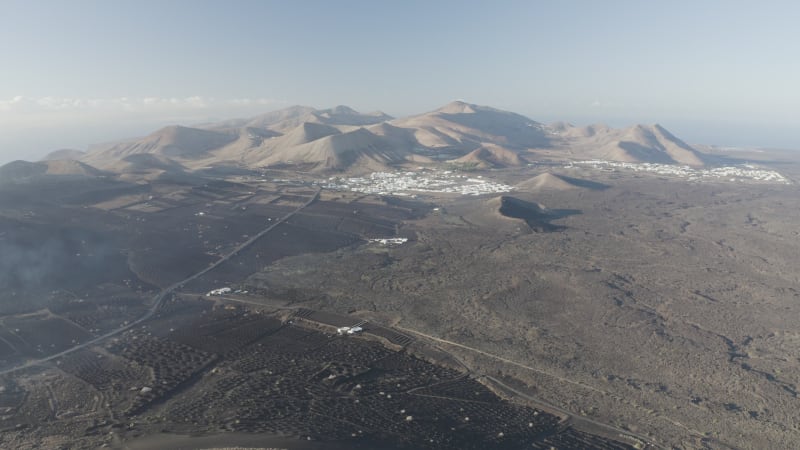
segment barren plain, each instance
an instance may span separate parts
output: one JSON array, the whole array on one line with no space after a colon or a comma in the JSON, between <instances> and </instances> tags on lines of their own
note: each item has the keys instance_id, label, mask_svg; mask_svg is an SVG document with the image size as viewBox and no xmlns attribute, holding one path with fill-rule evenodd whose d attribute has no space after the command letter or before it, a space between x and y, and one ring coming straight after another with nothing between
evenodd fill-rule
<instances>
[{"instance_id":1,"label":"barren plain","mask_svg":"<svg viewBox=\"0 0 800 450\"><path fill-rule=\"evenodd\" d=\"M761 153L749 161L716 155L732 167L719 171L643 163L575 163L528 151L519 166L491 169L478 165L405 165L392 172L330 176L279 167L256 169L211 168L190 173L111 176L104 172L36 177L0 185L0 445L4 448L213 448L222 446L305 448L601 448L791 448L800 440L798 399L800 334L795 324L799 311L800 164ZM364 330L350 334L336 329L359 325Z\"/></svg>"},{"instance_id":2,"label":"barren plain","mask_svg":"<svg viewBox=\"0 0 800 450\"><path fill-rule=\"evenodd\" d=\"M647 443L619 430L573 422L567 412L532 402L502 380L487 378L436 346L373 318L323 312L341 309L333 304L314 310L302 306L305 289L288 288L280 292L246 280L281 260L301 255L327 255L402 240L404 224L427 219L435 207L423 201L323 190L314 180L276 178L276 174L254 173L248 176L188 183L155 180L143 185L109 180L54 179L4 186L2 246L11 261L4 270L3 313L0 328L3 360L0 369L0 442L4 448L157 448L235 446L297 448L576 448L627 449ZM360 323L364 334L338 337L335 328ZM30 196L32 188L48 196Z\"/></svg>"},{"instance_id":3,"label":"barren plain","mask_svg":"<svg viewBox=\"0 0 800 450\"><path fill-rule=\"evenodd\" d=\"M411 240L395 247L355 246L324 255L289 257L250 278L248 282L279 296L287 291L316 308L355 312L363 318L375 317L452 352L478 373L522 379L532 396L583 417L594 418L677 448L791 448L800 438L797 427L798 339L795 323L800 299L798 265L798 199L796 185L718 182L688 182L684 179L621 170L597 171L577 167L563 173L602 184L609 188L516 190L508 195L571 213L552 221L561 227L551 232L536 232L524 221L501 216L491 197L457 197L433 194L425 198L437 208L421 220L407 221L398 231ZM509 185L537 174L528 170L499 176ZM796 177L796 165L782 165L783 173Z\"/></svg>"}]
</instances>

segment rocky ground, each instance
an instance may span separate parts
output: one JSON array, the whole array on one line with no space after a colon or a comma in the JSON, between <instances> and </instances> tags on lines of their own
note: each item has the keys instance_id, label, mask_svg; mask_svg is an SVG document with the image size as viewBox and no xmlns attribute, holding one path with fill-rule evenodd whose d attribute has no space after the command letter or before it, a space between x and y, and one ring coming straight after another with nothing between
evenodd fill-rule
<instances>
[{"instance_id":1,"label":"rocky ground","mask_svg":"<svg viewBox=\"0 0 800 450\"><path fill-rule=\"evenodd\" d=\"M285 258L248 281L279 295L288 290L319 308L373 315L441 340L440 344L486 374L509 373L526 380L537 397L580 415L596 418L650 437L663 444L683 447L790 448L800 437L797 393L800 337L795 325L800 297L798 222L800 207L796 185L717 183L688 183L683 180L623 172L601 173L576 168L570 175L592 178L612 187L608 189L547 190L511 193L519 199L576 212L553 221L564 230L536 233L523 221L501 216L486 197L428 197L439 208L422 219L405 222L399 232L412 239L398 246L356 246L328 254Z\"/></svg>"},{"instance_id":2,"label":"rocky ground","mask_svg":"<svg viewBox=\"0 0 800 450\"><path fill-rule=\"evenodd\" d=\"M317 198L318 180L287 173L192 184L156 181L143 185L102 181L39 186L35 197L29 185L0 190L0 247L18 252L3 278L6 288L0 294L0 440L9 448L169 447L198 432L210 443L227 434L249 447L255 434L299 448L318 448L308 441L358 445L500 448L622 448L648 445L683 448L790 448L800 439L797 391L800 338L795 325L800 297L798 168L787 162L775 167L788 182L693 180L671 174L553 164L462 175L476 185L515 187L508 192L423 191L402 197L324 187ZM333 337L333 327L368 321L371 340L359 344ZM483 429L458 417L474 404ZM274 221L281 223L250 246L238 248ZM153 310L152 318L122 333L113 332ZM402 402L420 411L395 421ZM56 264L35 266L35 255L51 255ZM152 301L163 288L174 285L163 303ZM287 322L294 320L322 323L320 329ZM209 297L205 293L225 286L232 291ZM51 274L69 274L68 285ZM450 431L431 424L448 422ZM390 386L396 399L386 402Z\"/></svg>"}]
</instances>

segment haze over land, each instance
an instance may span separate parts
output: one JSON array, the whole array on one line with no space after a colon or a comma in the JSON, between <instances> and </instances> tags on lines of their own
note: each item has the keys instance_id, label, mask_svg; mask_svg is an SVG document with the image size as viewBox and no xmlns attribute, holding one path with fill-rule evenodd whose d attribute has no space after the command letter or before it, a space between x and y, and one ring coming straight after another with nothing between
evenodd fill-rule
<instances>
[{"instance_id":1,"label":"haze over land","mask_svg":"<svg viewBox=\"0 0 800 450\"><path fill-rule=\"evenodd\" d=\"M85 151L88 145L138 135L169 125L190 125L255 114L296 104L316 106L346 104L364 112L380 109L397 118L432 109L458 98L520 113L543 123L566 121L582 126L602 122L618 128L637 123L659 123L689 143L731 146L800 148L793 119L800 116L800 93L796 88L800 63L787 55L800 54L800 41L794 21L799 7L792 2L682 2L678 5L620 1L607 6L588 1L574 3L508 1L465 5L455 1L379 4L363 1L290 3L239 0L236 6L179 1L143 6L136 2L108 5L85 0L77 2L6 2L2 15L15 18L0 31L0 55L5 69L0 78L0 163L16 159L37 160L50 151L66 147Z\"/></svg>"},{"instance_id":2,"label":"haze over land","mask_svg":"<svg viewBox=\"0 0 800 450\"><path fill-rule=\"evenodd\" d=\"M800 114L799 4L779 1L608 2L296 0L72 2L10 0L0 6L0 167L0 448L118 449L223 448L497 450L789 449L800 443L800 145L796 122Z\"/></svg>"},{"instance_id":3,"label":"haze over land","mask_svg":"<svg viewBox=\"0 0 800 450\"><path fill-rule=\"evenodd\" d=\"M453 100L430 111L394 118L378 110L364 113L343 105L322 109L294 106L237 119L156 128L140 136L97 145L85 152L61 148L39 161L16 161L0 166L0 402L0 444L9 448L70 442L75 448L169 446L182 442L286 443L303 447L349 445L367 448L565 448L781 448L796 440L798 373L794 311L797 306L797 160L779 152L750 153L690 145L659 124L577 126L563 122L545 124L515 112Z\"/></svg>"},{"instance_id":4,"label":"haze over land","mask_svg":"<svg viewBox=\"0 0 800 450\"><path fill-rule=\"evenodd\" d=\"M580 127L561 122L546 125L516 113L459 101L454 101L432 111L401 118L394 118L380 111L362 113L343 105L321 110L303 106L295 106L246 118L203 124L192 127L178 125L161 128L145 136L95 146L87 152L65 149L51 152L43 159L50 165L60 160L77 160L97 169L120 173L147 171L147 164L160 173L174 171L180 172L220 166L242 169L292 167L316 173L328 172L365 173L423 164L447 163L457 168L480 169L523 167L535 160L598 160L631 163L674 164L701 168L719 158L698 151L659 125L636 125L616 130L603 124Z\"/></svg>"}]
</instances>

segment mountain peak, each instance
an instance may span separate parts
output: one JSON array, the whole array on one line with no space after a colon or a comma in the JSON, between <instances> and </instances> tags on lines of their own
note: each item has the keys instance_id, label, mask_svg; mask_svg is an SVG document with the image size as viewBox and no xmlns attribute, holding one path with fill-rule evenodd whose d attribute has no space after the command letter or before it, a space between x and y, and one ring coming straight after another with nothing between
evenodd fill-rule
<instances>
[{"instance_id":1,"label":"mountain peak","mask_svg":"<svg viewBox=\"0 0 800 450\"><path fill-rule=\"evenodd\" d=\"M622 129L614 129L604 125L579 127L566 123L556 123L547 127L525 116L510 111L455 100L433 111L394 120L380 112L364 114L344 104L321 110L303 106L294 106L254 117L207 125L202 128L174 125L162 128L145 137L106 144L85 155L75 153L81 160L101 169L115 167L116 161L133 154L153 154L175 160L189 168L207 165L217 161L236 161L256 167L285 162L315 164L318 169L383 169L388 165L419 158L475 164L479 167L512 167L525 165L531 156L541 152L549 158L560 148L569 149L569 154L616 161L703 165L703 156L670 133L659 124L635 125ZM545 177L541 182L548 185L557 185L558 179ZM63 152L52 157L71 156L71 152Z\"/></svg>"},{"instance_id":2,"label":"mountain peak","mask_svg":"<svg viewBox=\"0 0 800 450\"><path fill-rule=\"evenodd\" d=\"M359 112L345 105L338 105L336 106L330 110L330 112L336 114L351 115L355 115L360 114Z\"/></svg>"},{"instance_id":3,"label":"mountain peak","mask_svg":"<svg viewBox=\"0 0 800 450\"><path fill-rule=\"evenodd\" d=\"M466 113L468 114L475 113L479 107L476 105L470 104L460 100L456 100L451 102L436 110L436 112L443 113L453 114Z\"/></svg>"},{"instance_id":4,"label":"mountain peak","mask_svg":"<svg viewBox=\"0 0 800 450\"><path fill-rule=\"evenodd\" d=\"M78 161L67 159L60 160L51 160L35 162L31 162L20 160L13 161L0 167L0 182L15 182L29 180L44 179L48 177L95 177L104 173L87 164Z\"/></svg>"},{"instance_id":5,"label":"mountain peak","mask_svg":"<svg viewBox=\"0 0 800 450\"><path fill-rule=\"evenodd\" d=\"M73 149L61 149L50 152L41 160L45 161L50 160L63 160L67 159L71 160L75 160L79 159L87 153L84 151Z\"/></svg>"}]
</instances>

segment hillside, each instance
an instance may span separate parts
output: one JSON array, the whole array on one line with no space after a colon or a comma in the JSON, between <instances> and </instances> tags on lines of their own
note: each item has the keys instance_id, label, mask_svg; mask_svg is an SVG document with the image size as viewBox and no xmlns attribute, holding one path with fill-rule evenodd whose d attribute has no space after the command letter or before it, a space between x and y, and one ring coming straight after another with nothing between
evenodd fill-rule
<instances>
[{"instance_id":1,"label":"hillside","mask_svg":"<svg viewBox=\"0 0 800 450\"><path fill-rule=\"evenodd\" d=\"M298 105L244 119L236 119L201 125L200 128L212 130L227 130L245 127L268 130L282 134L288 133L305 123L314 123L335 126L361 126L377 124L393 118L379 111L370 113L361 113L349 107L340 105L333 108L318 110L311 107Z\"/></svg>"},{"instance_id":2,"label":"hillside","mask_svg":"<svg viewBox=\"0 0 800 450\"><path fill-rule=\"evenodd\" d=\"M490 144L486 144L461 157L453 160L454 163L461 164L468 164L473 165L478 168L489 168L518 167L528 163L525 159L515 152L497 145Z\"/></svg>"},{"instance_id":3,"label":"hillside","mask_svg":"<svg viewBox=\"0 0 800 450\"><path fill-rule=\"evenodd\" d=\"M402 128L411 129L420 145L434 149L442 148L457 152L462 156L486 144L495 144L515 150L520 150L547 145L548 139L541 124L521 115L485 106L475 105L459 101L455 101L428 113L390 121L392 125Z\"/></svg>"},{"instance_id":4,"label":"hillside","mask_svg":"<svg viewBox=\"0 0 800 450\"><path fill-rule=\"evenodd\" d=\"M286 146L296 146L306 144L325 137L337 134L341 134L341 131L332 126L313 122L304 122L281 138L281 143Z\"/></svg>"},{"instance_id":5,"label":"hillside","mask_svg":"<svg viewBox=\"0 0 800 450\"><path fill-rule=\"evenodd\" d=\"M398 163L404 161L404 153L395 147L387 140L362 128L353 131L329 135L309 142L298 145L277 146L272 148L268 155L257 163L260 167L280 163L307 164L313 164L315 171L354 169L383 170L389 164Z\"/></svg>"},{"instance_id":6,"label":"hillside","mask_svg":"<svg viewBox=\"0 0 800 450\"><path fill-rule=\"evenodd\" d=\"M111 144L105 148L98 149L86 155L82 160L102 168L113 165L115 161L136 154L152 154L173 159L197 159L207 155L211 150L220 148L236 140L238 135L233 134L180 126L168 126L140 139Z\"/></svg>"},{"instance_id":7,"label":"hillside","mask_svg":"<svg viewBox=\"0 0 800 450\"><path fill-rule=\"evenodd\" d=\"M43 179L66 178L94 178L105 174L103 172L87 164L78 161L70 160L59 160L32 162L18 160L11 162L0 167L0 183L9 182L25 182Z\"/></svg>"},{"instance_id":8,"label":"hillside","mask_svg":"<svg viewBox=\"0 0 800 450\"><path fill-rule=\"evenodd\" d=\"M63 160L68 159L77 160L84 156L86 152L80 150L72 149L61 149L50 152L41 160L45 161L54 160Z\"/></svg>"},{"instance_id":9,"label":"hillside","mask_svg":"<svg viewBox=\"0 0 800 450\"><path fill-rule=\"evenodd\" d=\"M545 190L549 190L560 191L577 189L602 190L609 188L608 185L588 180L575 178L564 175L546 172L535 176L527 180L517 184L515 188L520 190L534 192Z\"/></svg>"},{"instance_id":10,"label":"hillside","mask_svg":"<svg viewBox=\"0 0 800 450\"><path fill-rule=\"evenodd\" d=\"M506 195L502 195L488 200L485 204L498 216L508 219L523 221L531 231L538 232L551 232L564 230L563 226L550 223L550 221L558 218L558 214L550 211L541 204Z\"/></svg>"},{"instance_id":11,"label":"hillside","mask_svg":"<svg viewBox=\"0 0 800 450\"><path fill-rule=\"evenodd\" d=\"M700 167L705 165L707 157L678 138L658 124L650 125L637 125L622 129L614 129L602 124L579 127L564 123L556 123L548 127L554 147L564 149L574 158L598 159L623 162L644 163L677 164Z\"/></svg>"},{"instance_id":12,"label":"hillside","mask_svg":"<svg viewBox=\"0 0 800 450\"><path fill-rule=\"evenodd\" d=\"M468 165L482 169L519 167L539 159L599 159L615 161L681 164L697 167L705 165L706 157L659 125L637 125L621 130L602 125L579 127L563 122L545 126L522 115L489 107L455 101L427 113L396 119L381 112L361 113L346 106L318 110L304 106L295 106L249 118L230 120L193 127L173 126L163 128L145 137L103 145L86 154L67 152L53 153L49 158L77 157L88 164L103 169L112 169L124 158L137 154L150 154L176 161L190 171L220 165L247 169L279 165L283 166L304 165L303 170L328 171L350 171L381 170L406 163L434 164L438 161Z\"/></svg>"}]
</instances>

